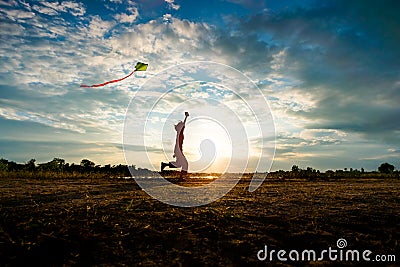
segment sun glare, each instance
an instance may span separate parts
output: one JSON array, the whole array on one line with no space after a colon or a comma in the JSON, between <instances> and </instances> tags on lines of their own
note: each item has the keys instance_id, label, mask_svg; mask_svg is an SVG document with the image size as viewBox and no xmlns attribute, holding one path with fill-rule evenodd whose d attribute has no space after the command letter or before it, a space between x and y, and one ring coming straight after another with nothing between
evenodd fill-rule
<instances>
[{"instance_id":1,"label":"sun glare","mask_svg":"<svg viewBox=\"0 0 400 267\"><path fill-rule=\"evenodd\" d=\"M188 160L191 164L191 172L224 172L228 167L232 153L232 142L228 133L224 126L209 118L203 117L205 118L197 118L188 122L186 129L186 135L191 137L187 139L185 146Z\"/></svg>"}]
</instances>

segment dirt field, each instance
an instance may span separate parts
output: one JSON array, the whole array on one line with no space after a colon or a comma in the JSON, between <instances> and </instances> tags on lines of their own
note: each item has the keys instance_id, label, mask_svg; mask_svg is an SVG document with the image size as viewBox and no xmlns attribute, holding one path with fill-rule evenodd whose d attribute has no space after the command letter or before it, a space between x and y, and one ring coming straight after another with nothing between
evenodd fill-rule
<instances>
[{"instance_id":1,"label":"dirt field","mask_svg":"<svg viewBox=\"0 0 400 267\"><path fill-rule=\"evenodd\" d=\"M262 187L252 193L247 192L248 181L242 181L225 197L207 206L194 208L181 208L169 206L151 198L137 186L134 180L115 179L105 180L48 180L2 179L0 185L0 265L5 266L77 266L99 265L106 266L200 266L204 265L221 266L267 266L314 265L321 262L300 261L302 262L261 261L257 260L257 252L267 245L269 249L301 250L310 249L320 251L329 247L336 248L336 241L340 238L347 239L347 249L371 250L374 254L395 255L397 261L382 263L378 266L400 266L400 180L366 180L356 179L327 182L287 181L265 181ZM325 260L322 264L335 266L339 263ZM339 262L344 265L352 265L352 262Z\"/></svg>"}]
</instances>

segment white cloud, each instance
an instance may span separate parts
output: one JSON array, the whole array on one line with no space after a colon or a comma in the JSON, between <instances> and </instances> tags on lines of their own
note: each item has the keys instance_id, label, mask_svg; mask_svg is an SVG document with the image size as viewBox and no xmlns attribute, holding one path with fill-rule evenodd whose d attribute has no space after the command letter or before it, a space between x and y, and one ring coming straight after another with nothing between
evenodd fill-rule
<instances>
[{"instance_id":1,"label":"white cloud","mask_svg":"<svg viewBox=\"0 0 400 267\"><path fill-rule=\"evenodd\" d=\"M16 6L19 4L14 0L9 0L7 1L0 1L0 5L5 6Z\"/></svg>"},{"instance_id":2,"label":"white cloud","mask_svg":"<svg viewBox=\"0 0 400 267\"><path fill-rule=\"evenodd\" d=\"M176 10L178 10L180 7L180 5L174 3L174 0L166 0L164 1L168 4L169 8Z\"/></svg>"},{"instance_id":3,"label":"white cloud","mask_svg":"<svg viewBox=\"0 0 400 267\"><path fill-rule=\"evenodd\" d=\"M291 111L295 112L300 111L308 111L315 107L317 102L316 96L310 93L305 92L297 89L290 86L286 86L288 87L278 90L272 90L268 95L271 105L276 109L282 110L283 112L287 113L287 111ZM279 81L278 80L276 84L274 82L271 87L279 86ZM290 116L288 113L285 117Z\"/></svg>"},{"instance_id":4,"label":"white cloud","mask_svg":"<svg viewBox=\"0 0 400 267\"><path fill-rule=\"evenodd\" d=\"M126 13L116 14L114 17L118 22L123 23L132 23L136 20L139 15L138 9L135 7L131 7L127 9L128 13Z\"/></svg>"},{"instance_id":5,"label":"white cloud","mask_svg":"<svg viewBox=\"0 0 400 267\"><path fill-rule=\"evenodd\" d=\"M7 36L19 36L23 34L25 29L24 27L20 25L16 25L13 23L11 23L5 22L1 24L0 31L1 34Z\"/></svg>"},{"instance_id":6,"label":"white cloud","mask_svg":"<svg viewBox=\"0 0 400 267\"><path fill-rule=\"evenodd\" d=\"M29 19L33 18L35 15L35 13L18 9L0 9L0 12L8 18L13 21L15 21Z\"/></svg>"},{"instance_id":7,"label":"white cloud","mask_svg":"<svg viewBox=\"0 0 400 267\"><path fill-rule=\"evenodd\" d=\"M163 20L152 20L147 23L137 25L131 28L129 32L116 36L111 37L108 43L114 52L122 56L120 58L122 64L126 58L136 58L146 60L151 60L158 63L151 66L151 71L158 71L169 65L188 60L195 60L208 59L212 53L211 46L211 39L214 33L207 24L191 22L170 17L170 23L165 24Z\"/></svg>"},{"instance_id":8,"label":"white cloud","mask_svg":"<svg viewBox=\"0 0 400 267\"><path fill-rule=\"evenodd\" d=\"M286 63L286 59L287 49L284 49L280 51L272 56L273 58L273 60L271 62L271 69L277 71L285 67Z\"/></svg>"},{"instance_id":9,"label":"white cloud","mask_svg":"<svg viewBox=\"0 0 400 267\"><path fill-rule=\"evenodd\" d=\"M76 126L77 125L73 124L62 122L55 117L55 115L47 114L41 114L37 112L33 112L22 110L16 110L18 109L7 107L9 108L0 107L0 116L6 119L20 121L29 121L38 123L55 128L63 129L73 131L79 133L85 133L85 130Z\"/></svg>"},{"instance_id":10,"label":"white cloud","mask_svg":"<svg viewBox=\"0 0 400 267\"><path fill-rule=\"evenodd\" d=\"M164 14L163 17L163 21L167 23L170 22L171 22L172 16L171 14Z\"/></svg>"},{"instance_id":11,"label":"white cloud","mask_svg":"<svg viewBox=\"0 0 400 267\"><path fill-rule=\"evenodd\" d=\"M42 6L34 5L32 8L36 11L43 14L50 15L50 16L57 15L58 13L57 11L52 8Z\"/></svg>"},{"instance_id":12,"label":"white cloud","mask_svg":"<svg viewBox=\"0 0 400 267\"><path fill-rule=\"evenodd\" d=\"M64 1L60 3L58 2L41 2L41 4L50 8L57 11L64 12L68 12L74 16L83 16L86 12L86 10L83 4L71 1Z\"/></svg>"},{"instance_id":13,"label":"white cloud","mask_svg":"<svg viewBox=\"0 0 400 267\"><path fill-rule=\"evenodd\" d=\"M88 30L87 32L89 37L103 37L107 32L111 30L111 29L115 24L114 22L110 21L106 21L102 20L99 16L93 16L91 19Z\"/></svg>"},{"instance_id":14,"label":"white cloud","mask_svg":"<svg viewBox=\"0 0 400 267\"><path fill-rule=\"evenodd\" d=\"M347 135L345 132L339 130L331 129L303 129L300 134L299 137L305 140L310 142L309 145L319 144L323 143L328 144L336 144L340 143L344 141Z\"/></svg>"}]
</instances>

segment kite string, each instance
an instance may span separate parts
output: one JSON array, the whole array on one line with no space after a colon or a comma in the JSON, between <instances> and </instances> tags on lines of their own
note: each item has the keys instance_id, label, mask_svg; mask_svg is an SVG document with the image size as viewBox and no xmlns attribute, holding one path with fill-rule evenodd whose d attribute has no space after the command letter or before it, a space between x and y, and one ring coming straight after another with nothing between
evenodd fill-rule
<instances>
[{"instance_id":1,"label":"kite string","mask_svg":"<svg viewBox=\"0 0 400 267\"><path fill-rule=\"evenodd\" d=\"M131 73L126 76L122 78L109 81L99 84L87 85L83 84L79 87L90 88L95 87L99 87L104 86L108 84L118 82L123 80L129 77L135 72L136 72L137 69L136 69L131 72Z\"/></svg>"}]
</instances>

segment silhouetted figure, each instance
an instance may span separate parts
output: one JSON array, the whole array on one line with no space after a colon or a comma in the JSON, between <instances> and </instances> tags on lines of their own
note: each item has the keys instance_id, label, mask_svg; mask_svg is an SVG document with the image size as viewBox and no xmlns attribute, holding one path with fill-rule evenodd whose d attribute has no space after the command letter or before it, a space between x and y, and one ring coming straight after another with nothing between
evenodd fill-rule
<instances>
[{"instance_id":1,"label":"silhouetted figure","mask_svg":"<svg viewBox=\"0 0 400 267\"><path fill-rule=\"evenodd\" d=\"M185 156L184 157L182 146L183 146L184 134L185 125L187 118L189 115L189 113L185 111L185 117L184 122L180 121L175 125L175 129L177 133L173 157L176 158L176 161L167 163L161 162L161 171L163 171L167 166L170 168L182 168L181 171L180 178L184 177L182 176L186 174L187 174L188 168L188 162Z\"/></svg>"}]
</instances>

